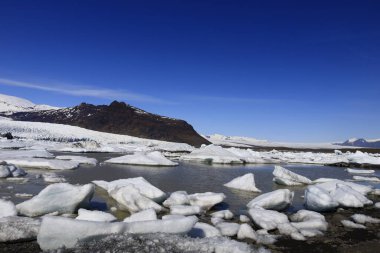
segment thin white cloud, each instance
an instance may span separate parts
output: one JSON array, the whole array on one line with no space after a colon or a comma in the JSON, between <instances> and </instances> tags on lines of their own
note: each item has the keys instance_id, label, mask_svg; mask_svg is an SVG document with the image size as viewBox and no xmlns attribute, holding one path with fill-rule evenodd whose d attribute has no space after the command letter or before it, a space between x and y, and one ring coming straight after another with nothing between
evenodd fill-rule
<instances>
[{"instance_id":1,"label":"thin white cloud","mask_svg":"<svg viewBox=\"0 0 380 253\"><path fill-rule=\"evenodd\" d=\"M168 103L167 101L147 95L136 93L134 93L123 90L104 89L100 88L87 86L65 85L40 84L0 78L0 85L3 85L17 87L21 87L40 90L54 92L68 95L77 96L83 96L100 98L111 99L118 99L130 101L135 101L153 103Z\"/></svg>"}]
</instances>

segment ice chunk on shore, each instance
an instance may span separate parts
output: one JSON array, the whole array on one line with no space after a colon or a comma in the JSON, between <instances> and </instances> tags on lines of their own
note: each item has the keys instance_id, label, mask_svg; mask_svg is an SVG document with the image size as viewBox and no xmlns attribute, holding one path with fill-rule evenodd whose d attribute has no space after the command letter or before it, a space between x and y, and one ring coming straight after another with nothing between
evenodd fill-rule
<instances>
[{"instance_id":1,"label":"ice chunk on shore","mask_svg":"<svg viewBox=\"0 0 380 253\"><path fill-rule=\"evenodd\" d=\"M170 213L173 214L184 215L184 216L200 214L202 210L200 206L194 206L178 205L174 205L170 207Z\"/></svg>"},{"instance_id":2,"label":"ice chunk on shore","mask_svg":"<svg viewBox=\"0 0 380 253\"><path fill-rule=\"evenodd\" d=\"M250 221L250 218L248 216L244 215L240 215L239 217L239 221L243 223L246 223Z\"/></svg>"},{"instance_id":3,"label":"ice chunk on shore","mask_svg":"<svg viewBox=\"0 0 380 253\"><path fill-rule=\"evenodd\" d=\"M76 162L80 164L84 164L95 165L97 164L97 160L95 158L91 158L83 156L76 156L64 155L60 155L62 156L57 156L56 159L63 160L67 160Z\"/></svg>"},{"instance_id":4,"label":"ice chunk on shore","mask_svg":"<svg viewBox=\"0 0 380 253\"><path fill-rule=\"evenodd\" d=\"M207 193L197 193L189 195L189 201L191 205L198 206L205 210L208 210L215 205L222 202L226 197L225 194L221 193L205 192Z\"/></svg>"},{"instance_id":5,"label":"ice chunk on shore","mask_svg":"<svg viewBox=\"0 0 380 253\"><path fill-rule=\"evenodd\" d=\"M157 151L152 151L154 152L137 152L133 154L123 156L110 159L105 161L105 163L122 164L138 165L155 166L175 166L179 164L166 158L161 152Z\"/></svg>"},{"instance_id":6,"label":"ice chunk on shore","mask_svg":"<svg viewBox=\"0 0 380 253\"><path fill-rule=\"evenodd\" d=\"M341 222L344 227L359 229L366 229L366 227L364 225L355 223L351 221L347 220L342 220Z\"/></svg>"},{"instance_id":7,"label":"ice chunk on shore","mask_svg":"<svg viewBox=\"0 0 380 253\"><path fill-rule=\"evenodd\" d=\"M323 189L328 192L332 192L337 188L337 184L342 184L350 187L356 191L362 193L360 194L366 195L372 191L374 187L359 184L351 182L347 182L340 180L332 180L334 181L324 182L326 183L317 184L318 187Z\"/></svg>"},{"instance_id":8,"label":"ice chunk on shore","mask_svg":"<svg viewBox=\"0 0 380 253\"><path fill-rule=\"evenodd\" d=\"M138 212L147 209L153 209L157 212L160 212L163 208L158 204L152 200L142 195L138 189L134 186L135 185L130 184L129 185L119 188L114 189L109 192L110 196L116 200L121 207L127 210L132 213Z\"/></svg>"},{"instance_id":9,"label":"ice chunk on shore","mask_svg":"<svg viewBox=\"0 0 380 253\"><path fill-rule=\"evenodd\" d=\"M137 177L135 178L121 179L109 182L100 180L96 181L93 181L93 183L100 187L104 189L109 193L114 190L125 186L131 185L138 189L141 195L142 195L157 202L159 202L165 199L166 198L166 194L162 191L156 187L151 184L146 180L142 177Z\"/></svg>"},{"instance_id":10,"label":"ice chunk on shore","mask_svg":"<svg viewBox=\"0 0 380 253\"><path fill-rule=\"evenodd\" d=\"M240 158L240 157L222 147L211 144L211 145L201 147L201 148L193 150L190 154L187 154L180 157L181 160L186 161L204 162L208 163L221 164L242 164L243 162Z\"/></svg>"},{"instance_id":11,"label":"ice chunk on shore","mask_svg":"<svg viewBox=\"0 0 380 253\"><path fill-rule=\"evenodd\" d=\"M329 193L318 185L319 186L308 186L306 190L305 191L305 205L307 209L319 212L322 211L327 211L335 209L339 204L329 195Z\"/></svg>"},{"instance_id":12,"label":"ice chunk on shore","mask_svg":"<svg viewBox=\"0 0 380 253\"><path fill-rule=\"evenodd\" d=\"M246 239L251 239L255 241L257 240L258 236L257 234L250 225L246 224L241 224L238 231L237 236L237 238L241 240Z\"/></svg>"},{"instance_id":13,"label":"ice chunk on shore","mask_svg":"<svg viewBox=\"0 0 380 253\"><path fill-rule=\"evenodd\" d=\"M79 163L72 161L68 161L52 159L36 158L17 158L15 159L5 159L6 162L17 166L31 168L40 168L56 170L69 170L77 168L79 165Z\"/></svg>"},{"instance_id":14,"label":"ice chunk on shore","mask_svg":"<svg viewBox=\"0 0 380 253\"><path fill-rule=\"evenodd\" d=\"M190 237L197 238L203 238L216 237L221 236L221 234L219 230L213 226L205 223L199 222L197 222L188 234Z\"/></svg>"},{"instance_id":15,"label":"ice chunk on shore","mask_svg":"<svg viewBox=\"0 0 380 253\"><path fill-rule=\"evenodd\" d=\"M117 220L117 218L111 214L109 213L104 212L95 210L92 211L84 209L82 209L82 208L78 210L78 216L75 218L78 220L97 221L102 222L111 222Z\"/></svg>"},{"instance_id":16,"label":"ice chunk on shore","mask_svg":"<svg viewBox=\"0 0 380 253\"><path fill-rule=\"evenodd\" d=\"M225 184L223 185L227 187L240 190L256 192L260 192L262 191L257 188L256 187L254 178L254 174L253 173L249 173L242 176L236 178Z\"/></svg>"},{"instance_id":17,"label":"ice chunk on shore","mask_svg":"<svg viewBox=\"0 0 380 253\"><path fill-rule=\"evenodd\" d=\"M284 168L280 166L275 166L275 168L273 172L275 182L281 185L286 185L291 186L296 185L311 184L312 182L311 180L303 176L299 175Z\"/></svg>"},{"instance_id":18,"label":"ice chunk on shore","mask_svg":"<svg viewBox=\"0 0 380 253\"><path fill-rule=\"evenodd\" d=\"M27 241L36 240L37 236L40 226L41 221L38 219L34 219L26 217L12 216L10 217L0 218L0 242L6 242L10 243L14 242Z\"/></svg>"},{"instance_id":19,"label":"ice chunk on shore","mask_svg":"<svg viewBox=\"0 0 380 253\"><path fill-rule=\"evenodd\" d=\"M90 240L97 236L104 236L112 234L122 234L126 233L139 234L157 233L178 234L187 234L193 227L198 219L194 216L177 219L146 221L141 221L128 223L124 222L116 222L112 223L75 220L69 218L50 216L44 217L37 237L37 241L43 251L55 250L63 247L70 248L75 247L78 242L85 242Z\"/></svg>"},{"instance_id":20,"label":"ice chunk on shore","mask_svg":"<svg viewBox=\"0 0 380 253\"><path fill-rule=\"evenodd\" d=\"M372 216L369 216L361 214L355 214L350 217L357 223L365 224L366 223L380 223L380 219L371 217Z\"/></svg>"},{"instance_id":21,"label":"ice chunk on shore","mask_svg":"<svg viewBox=\"0 0 380 253\"><path fill-rule=\"evenodd\" d=\"M359 169L355 169L347 168L346 171L353 174L371 174L375 173L375 170L371 170Z\"/></svg>"},{"instance_id":22,"label":"ice chunk on shore","mask_svg":"<svg viewBox=\"0 0 380 253\"><path fill-rule=\"evenodd\" d=\"M332 193L332 197L335 201L339 203L340 206L347 207L352 207L357 208L365 206L363 205L368 205L373 204L373 202L365 197L365 196L346 185L341 184L337 184L337 188Z\"/></svg>"},{"instance_id":23,"label":"ice chunk on shore","mask_svg":"<svg viewBox=\"0 0 380 253\"><path fill-rule=\"evenodd\" d=\"M266 209L281 210L282 210L288 207L291 203L293 199L294 193L287 189L280 189L274 191L263 194L257 197L250 201L247 205L248 208L254 208L252 207L258 206Z\"/></svg>"},{"instance_id":24,"label":"ice chunk on shore","mask_svg":"<svg viewBox=\"0 0 380 253\"><path fill-rule=\"evenodd\" d=\"M131 222L142 221L157 220L157 215L154 209L148 209L135 213L128 217L124 219L124 222Z\"/></svg>"},{"instance_id":25,"label":"ice chunk on shore","mask_svg":"<svg viewBox=\"0 0 380 253\"><path fill-rule=\"evenodd\" d=\"M380 182L380 179L377 177L371 177L357 176L353 176L353 179L357 181L361 181L376 182Z\"/></svg>"},{"instance_id":26,"label":"ice chunk on shore","mask_svg":"<svg viewBox=\"0 0 380 253\"><path fill-rule=\"evenodd\" d=\"M317 179L312 181L313 184L318 184L334 181L338 180L334 178L319 178Z\"/></svg>"},{"instance_id":27,"label":"ice chunk on shore","mask_svg":"<svg viewBox=\"0 0 380 253\"><path fill-rule=\"evenodd\" d=\"M227 219L228 220L233 218L234 216L234 214L229 210L220 210L222 211L218 211L211 213L211 216L215 218Z\"/></svg>"},{"instance_id":28,"label":"ice chunk on shore","mask_svg":"<svg viewBox=\"0 0 380 253\"><path fill-rule=\"evenodd\" d=\"M238 232L240 227L240 224L227 222L220 222L215 225L218 230L219 228L220 233L224 236L233 236L237 235Z\"/></svg>"},{"instance_id":29,"label":"ice chunk on shore","mask_svg":"<svg viewBox=\"0 0 380 253\"><path fill-rule=\"evenodd\" d=\"M256 207L254 208L249 209L249 214L256 225L266 230L272 230L277 228L279 224L284 223L288 223L289 221L287 216L286 215L276 211L272 210L268 210Z\"/></svg>"},{"instance_id":30,"label":"ice chunk on shore","mask_svg":"<svg viewBox=\"0 0 380 253\"><path fill-rule=\"evenodd\" d=\"M79 208L88 205L90 200L94 193L94 187L92 184L88 184L81 186L72 185L67 183L59 183L50 185L45 188L37 195L31 199L21 203L16 206L19 214L32 217L57 212L60 214L69 213L73 213Z\"/></svg>"},{"instance_id":31,"label":"ice chunk on shore","mask_svg":"<svg viewBox=\"0 0 380 253\"><path fill-rule=\"evenodd\" d=\"M12 216L17 216L17 211L15 205L10 201L8 201L0 199L0 218Z\"/></svg>"},{"instance_id":32,"label":"ice chunk on shore","mask_svg":"<svg viewBox=\"0 0 380 253\"><path fill-rule=\"evenodd\" d=\"M172 193L171 193L170 197L163 202L163 204L165 207L169 207L175 205L184 205L189 204L189 199L188 195L186 191L177 191Z\"/></svg>"},{"instance_id":33,"label":"ice chunk on shore","mask_svg":"<svg viewBox=\"0 0 380 253\"><path fill-rule=\"evenodd\" d=\"M21 177L26 175L27 173L22 169L12 164L8 164L5 162L0 162L0 178L15 177Z\"/></svg>"}]
</instances>

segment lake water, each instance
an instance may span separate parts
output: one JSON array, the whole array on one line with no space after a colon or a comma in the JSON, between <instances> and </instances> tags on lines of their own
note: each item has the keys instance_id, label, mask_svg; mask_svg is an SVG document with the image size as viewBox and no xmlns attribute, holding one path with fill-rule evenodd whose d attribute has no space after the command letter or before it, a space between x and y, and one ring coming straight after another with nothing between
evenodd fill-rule
<instances>
[{"instance_id":1,"label":"lake water","mask_svg":"<svg viewBox=\"0 0 380 253\"><path fill-rule=\"evenodd\" d=\"M119 155L117 154L93 153L91 154L77 154L96 158L100 163L96 166L83 165L75 170L64 171L28 170L28 175L29 181L25 183L20 183L10 182L6 180L0 180L0 197L7 196L11 196L11 200L17 203L24 201L25 198L14 197L16 193L30 193L34 195L48 185L40 179L35 177L36 174L50 172L54 172L64 176L69 183L77 184L83 184L88 183L94 180L101 180L110 181L118 179L142 176L151 183L165 192L171 192L180 190L184 190L190 193L205 192L209 191L214 192L221 192L225 193L227 197L223 203L215 208L222 209L228 208L237 214L246 209L245 205L251 200L260 194L230 189L223 186L223 184L236 177L249 173L254 173L257 187L264 193L278 189L285 188L272 182L274 165L267 164L259 165L239 165L237 166L209 165L190 163L181 163L176 167L153 167L104 164L103 161ZM283 165L294 172L308 177L313 180L318 178L325 177L341 179L352 179L352 175L346 172L343 168L326 166L306 165ZM104 210L115 204L108 196L100 191L98 191L94 197L94 208ZM288 211L294 211L303 208L303 201L302 196L304 191L304 187L285 187L296 192L293 204ZM376 171L375 176L380 177L380 171ZM380 189L380 184L376 184L370 183L376 187ZM119 216L126 216L122 212Z\"/></svg>"}]
</instances>

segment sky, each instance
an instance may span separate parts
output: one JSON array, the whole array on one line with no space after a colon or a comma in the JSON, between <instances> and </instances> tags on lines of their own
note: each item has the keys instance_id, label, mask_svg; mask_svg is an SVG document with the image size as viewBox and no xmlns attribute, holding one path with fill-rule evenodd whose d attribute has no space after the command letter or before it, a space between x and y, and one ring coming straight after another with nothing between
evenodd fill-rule
<instances>
[{"instance_id":1,"label":"sky","mask_svg":"<svg viewBox=\"0 0 380 253\"><path fill-rule=\"evenodd\" d=\"M0 5L0 93L26 98L34 102L64 107L77 105L82 102L105 104L115 100L123 101L154 113L187 120L201 134L219 133L224 135L245 136L276 141L311 142L342 141L351 137L380 138L380 1L362 1L339 0L335 1L231 0L163 0L79 1L1 0Z\"/></svg>"}]
</instances>

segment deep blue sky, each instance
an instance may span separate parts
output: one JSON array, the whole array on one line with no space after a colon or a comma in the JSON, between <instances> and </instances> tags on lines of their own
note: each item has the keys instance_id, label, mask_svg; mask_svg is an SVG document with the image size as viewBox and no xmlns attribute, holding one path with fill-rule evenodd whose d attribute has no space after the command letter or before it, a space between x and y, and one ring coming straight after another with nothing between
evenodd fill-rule
<instances>
[{"instance_id":1,"label":"deep blue sky","mask_svg":"<svg viewBox=\"0 0 380 253\"><path fill-rule=\"evenodd\" d=\"M333 141L356 137L380 138L380 1L269 1L206 0L148 1L76 1L1 0L0 5L0 93L28 98L34 102L62 106L72 106L84 101L99 104L108 103L114 99L122 100L152 112L187 120L200 132L205 134L218 133L229 135L251 136L256 138L282 141Z\"/></svg>"}]
</instances>

